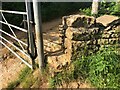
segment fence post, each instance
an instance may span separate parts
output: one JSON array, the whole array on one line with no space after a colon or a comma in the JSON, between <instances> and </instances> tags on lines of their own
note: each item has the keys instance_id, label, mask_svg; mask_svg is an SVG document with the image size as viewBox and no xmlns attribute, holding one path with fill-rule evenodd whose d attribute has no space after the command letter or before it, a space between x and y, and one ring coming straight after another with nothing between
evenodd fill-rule
<instances>
[{"instance_id":1,"label":"fence post","mask_svg":"<svg viewBox=\"0 0 120 90\"><path fill-rule=\"evenodd\" d=\"M37 0L33 0L33 7L34 13L35 27L36 36L37 46L37 50L38 58L39 66L40 72L44 66L44 53L43 40L42 27L41 13L41 7L40 2L37 2Z\"/></svg>"}]
</instances>

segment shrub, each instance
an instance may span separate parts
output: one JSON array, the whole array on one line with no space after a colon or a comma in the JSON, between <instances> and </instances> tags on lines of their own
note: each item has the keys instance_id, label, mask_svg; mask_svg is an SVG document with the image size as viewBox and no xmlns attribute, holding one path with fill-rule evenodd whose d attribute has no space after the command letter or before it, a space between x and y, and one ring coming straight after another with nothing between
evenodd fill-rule
<instances>
[{"instance_id":1,"label":"shrub","mask_svg":"<svg viewBox=\"0 0 120 90\"><path fill-rule=\"evenodd\" d=\"M115 48L104 48L102 49L95 54L91 56L86 57L82 57L82 59L76 60L74 63L74 75L78 77L80 76L78 75L82 75L82 77L83 77L89 81L90 81L90 83L96 87L105 88L120 88L120 57L114 49Z\"/></svg>"},{"instance_id":2,"label":"shrub","mask_svg":"<svg viewBox=\"0 0 120 90\"><path fill-rule=\"evenodd\" d=\"M86 8L84 9L79 9L81 13L86 14L86 15L91 16L91 8Z\"/></svg>"}]
</instances>

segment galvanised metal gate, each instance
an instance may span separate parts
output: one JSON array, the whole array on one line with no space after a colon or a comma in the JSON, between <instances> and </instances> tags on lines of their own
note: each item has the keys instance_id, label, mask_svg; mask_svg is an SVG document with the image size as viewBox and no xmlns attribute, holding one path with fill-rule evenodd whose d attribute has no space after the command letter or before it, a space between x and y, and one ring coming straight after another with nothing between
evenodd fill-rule
<instances>
[{"instance_id":1,"label":"galvanised metal gate","mask_svg":"<svg viewBox=\"0 0 120 90\"><path fill-rule=\"evenodd\" d=\"M0 23L8 26L10 31L11 31L12 35L7 32L5 32L0 26L0 33L2 33L8 36L18 42L19 46L14 44L4 37L5 36L0 35L0 43L8 49L24 63L29 67L32 69L34 68L35 63L35 59L38 54L39 66L39 68L43 67L43 59L44 55L43 48L43 43L41 24L40 5L39 7L40 4L36 1L38 0L33 0L33 3L31 2L28 1L30 0L25 0L26 12L15 11L3 10L1 8L0 12L2 19L1 18ZM23 15L24 28L19 27L15 25L13 25L7 22L7 21L4 15L5 13L14 14ZM27 35L27 43L26 43L23 41L17 38L17 36L12 28L14 28L21 31L22 32L26 33ZM6 42L16 49L17 50L26 56L28 60L26 60L20 55L10 48L5 42ZM34 21L35 19L35 24L36 37L37 45L37 49L36 46L33 30L33 23ZM34 19L33 21L33 14L34 15ZM32 6L32 4L33 5L33 9Z\"/></svg>"}]
</instances>

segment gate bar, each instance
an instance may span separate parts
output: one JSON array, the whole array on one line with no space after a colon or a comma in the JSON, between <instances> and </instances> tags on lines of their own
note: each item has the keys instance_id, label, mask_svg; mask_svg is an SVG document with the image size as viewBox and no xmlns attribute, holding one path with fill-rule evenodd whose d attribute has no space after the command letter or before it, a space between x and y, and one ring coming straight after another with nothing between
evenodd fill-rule
<instances>
[{"instance_id":1,"label":"gate bar","mask_svg":"<svg viewBox=\"0 0 120 90\"><path fill-rule=\"evenodd\" d=\"M23 45L28 46L27 44L22 41L18 39L6 32L1 29L0 28L0 32L1 32L5 34L14 39L17 41L18 41L23 44Z\"/></svg>"},{"instance_id":2,"label":"gate bar","mask_svg":"<svg viewBox=\"0 0 120 90\"><path fill-rule=\"evenodd\" d=\"M19 48L6 39L4 37L0 36L1 40L2 39L11 45L18 50L29 58L31 59L31 57Z\"/></svg>"},{"instance_id":3,"label":"gate bar","mask_svg":"<svg viewBox=\"0 0 120 90\"><path fill-rule=\"evenodd\" d=\"M0 12L6 13L19 14L27 15L27 13L25 12L14 11L4 10L0 10Z\"/></svg>"},{"instance_id":4,"label":"gate bar","mask_svg":"<svg viewBox=\"0 0 120 90\"><path fill-rule=\"evenodd\" d=\"M15 33L11 27L11 26L8 25L9 28L15 38L17 38L16 34ZM8 24L8 23L2 12L1 13L2 17L4 21ZM23 51L24 50L25 51L21 43L18 41L19 44Z\"/></svg>"},{"instance_id":5,"label":"gate bar","mask_svg":"<svg viewBox=\"0 0 120 90\"><path fill-rule=\"evenodd\" d=\"M4 43L0 40L1 45L2 44L9 50L17 57L30 68L32 69L32 65L31 65L21 57L15 52Z\"/></svg>"},{"instance_id":6,"label":"gate bar","mask_svg":"<svg viewBox=\"0 0 120 90\"><path fill-rule=\"evenodd\" d=\"M36 1L38 0L33 0L33 7L34 13L35 27L36 36L37 46L37 50L38 58L39 66L40 72L44 66L44 53L43 40L42 26L41 13L41 7L40 2Z\"/></svg>"},{"instance_id":7,"label":"gate bar","mask_svg":"<svg viewBox=\"0 0 120 90\"><path fill-rule=\"evenodd\" d=\"M11 27L15 28L24 32L27 32L27 30L14 25L1 21L0 22L0 23L11 26Z\"/></svg>"}]
</instances>

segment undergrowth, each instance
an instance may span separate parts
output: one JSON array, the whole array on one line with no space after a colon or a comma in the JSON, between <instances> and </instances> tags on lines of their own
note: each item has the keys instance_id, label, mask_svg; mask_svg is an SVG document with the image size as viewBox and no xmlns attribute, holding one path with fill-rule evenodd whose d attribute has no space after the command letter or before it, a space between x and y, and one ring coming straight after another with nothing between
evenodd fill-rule
<instances>
[{"instance_id":1,"label":"undergrowth","mask_svg":"<svg viewBox=\"0 0 120 90\"><path fill-rule=\"evenodd\" d=\"M120 18L120 3L119 1L116 5L116 2L99 2L98 14L95 16L97 17L101 16L105 14L119 16ZM91 16L91 9L92 9L90 6L89 8L79 9L79 11L89 16Z\"/></svg>"},{"instance_id":2,"label":"undergrowth","mask_svg":"<svg viewBox=\"0 0 120 90\"><path fill-rule=\"evenodd\" d=\"M86 80L90 82L90 83L96 87L103 88L120 88L120 57L114 49L115 48L104 48L99 51L95 54L91 56L85 57L81 57L83 58L79 60L79 59L74 62L75 68L75 74L79 76L79 74L80 74L85 77Z\"/></svg>"},{"instance_id":3,"label":"undergrowth","mask_svg":"<svg viewBox=\"0 0 120 90\"><path fill-rule=\"evenodd\" d=\"M73 61L71 65L63 70L63 71L59 73L53 77L51 77L49 81L50 81L50 84L52 88L54 88L59 85L59 86L65 83L68 83L72 81L77 79L82 80L84 80L90 83L91 83L92 86L100 88L120 88L120 55L119 57L117 50L116 52L115 48L107 47L105 47L103 48L95 54L88 56L82 56L82 58L78 58L77 60Z\"/></svg>"}]
</instances>

